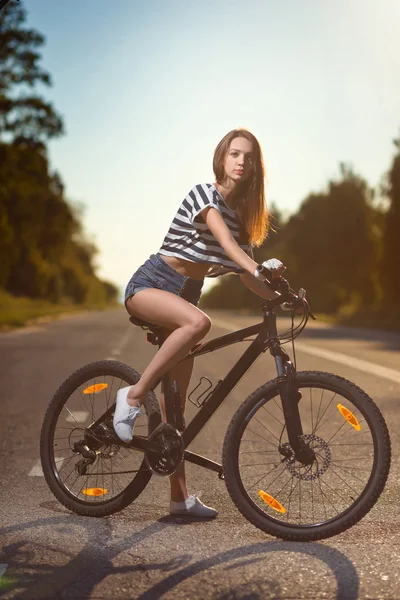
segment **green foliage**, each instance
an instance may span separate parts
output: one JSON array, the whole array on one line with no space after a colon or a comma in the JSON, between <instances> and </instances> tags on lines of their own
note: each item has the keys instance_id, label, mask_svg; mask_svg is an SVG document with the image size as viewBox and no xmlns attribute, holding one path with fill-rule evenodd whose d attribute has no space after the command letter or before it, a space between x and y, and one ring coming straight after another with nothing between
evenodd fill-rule
<instances>
[{"instance_id":1,"label":"green foliage","mask_svg":"<svg viewBox=\"0 0 400 600\"><path fill-rule=\"evenodd\" d=\"M376 271L376 240L372 233L373 210L370 204L367 183L342 165L341 180L330 182L327 193L312 194L303 202L298 213L290 219L285 229L285 239L292 283L306 288L315 309L330 313L336 312L343 305L348 303L373 304L377 294L371 274Z\"/></svg>"},{"instance_id":2,"label":"green foliage","mask_svg":"<svg viewBox=\"0 0 400 600\"><path fill-rule=\"evenodd\" d=\"M298 211L285 222L274 206L274 229L261 248L254 252L257 263L273 256L280 258L288 267L288 278L294 288L304 287L310 300L313 310L331 314L342 310L354 312L362 307L375 307L381 293L378 277L378 262L382 247L381 231L383 218L382 212L371 204L373 195L366 182L345 165L341 165L340 180L329 182L327 191L310 194L303 202ZM255 309L261 301L251 292L241 292L242 283L235 277L222 279L216 288L210 291L205 302L205 306L236 308L240 298L240 306Z\"/></svg>"},{"instance_id":3,"label":"green foliage","mask_svg":"<svg viewBox=\"0 0 400 600\"><path fill-rule=\"evenodd\" d=\"M95 245L86 239L77 212L68 204L63 195L63 187L59 174L51 175L44 150L23 147L18 145L0 143L0 245L2 260L0 264L0 286L16 296L32 298L45 298L53 302L64 300L79 303L112 301L116 299L119 290L113 284L100 281L95 274L93 260L98 251Z\"/></svg>"},{"instance_id":4,"label":"green foliage","mask_svg":"<svg viewBox=\"0 0 400 600\"><path fill-rule=\"evenodd\" d=\"M21 144L31 147L43 147L45 140L59 136L63 133L63 123L61 118L55 111L52 105L33 93L27 93L19 90L34 88L36 83L51 85L50 75L39 66L40 56L37 49L44 44L44 37L37 31L24 27L26 16L25 10L22 3L9 3L0 13L0 140L12 141L16 144Z\"/></svg>"},{"instance_id":5,"label":"green foliage","mask_svg":"<svg viewBox=\"0 0 400 600\"><path fill-rule=\"evenodd\" d=\"M93 260L98 251L95 245L86 238L80 219L79 209L71 206L64 197L64 187L59 173L50 173L44 141L63 134L63 123L51 105L37 95L19 91L34 88L37 83L51 85L50 75L39 66L41 57L38 50L44 44L44 37L37 31L24 27L26 16L22 3L9 3L0 13L0 264L0 288L16 297L49 301L53 303L96 305L117 300L118 290L112 283L99 280L96 275ZM39 302L39 312L43 305Z\"/></svg>"},{"instance_id":6,"label":"green foliage","mask_svg":"<svg viewBox=\"0 0 400 600\"><path fill-rule=\"evenodd\" d=\"M16 297L6 292L0 286L0 331L5 331L19 327L37 323L47 322L56 319L65 315L93 309L100 310L112 307L119 308L120 305L115 302L96 300L95 305L91 302L86 304L78 305L66 299L56 304L52 303L45 299L34 299L23 297Z\"/></svg>"},{"instance_id":7,"label":"green foliage","mask_svg":"<svg viewBox=\"0 0 400 600\"><path fill-rule=\"evenodd\" d=\"M387 175L387 184L386 191L390 204L389 208L385 216L384 226L383 247L382 260L380 266L381 279L384 293L384 301L385 308L394 309L399 307L400 303L400 139L396 139L394 143L398 151L393 159L390 171Z\"/></svg>"}]
</instances>

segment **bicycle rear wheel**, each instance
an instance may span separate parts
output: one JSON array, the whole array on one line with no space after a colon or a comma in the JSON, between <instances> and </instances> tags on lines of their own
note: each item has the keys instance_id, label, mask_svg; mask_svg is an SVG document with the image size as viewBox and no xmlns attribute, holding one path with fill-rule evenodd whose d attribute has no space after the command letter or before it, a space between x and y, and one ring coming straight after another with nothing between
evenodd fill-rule
<instances>
[{"instance_id":1,"label":"bicycle rear wheel","mask_svg":"<svg viewBox=\"0 0 400 600\"><path fill-rule=\"evenodd\" d=\"M307 541L322 539L341 533L359 521L373 506L383 490L389 473L391 454L389 435L386 424L378 408L365 392L347 380L331 374L319 372L298 372L296 378L302 397L298 404L303 430L303 440L314 450L315 460L310 466L303 465L295 459L288 441L277 381L272 381L259 388L240 406L233 418L226 434L223 451L223 468L227 487L233 501L244 516L258 528L274 536L288 540Z\"/></svg>"},{"instance_id":2,"label":"bicycle rear wheel","mask_svg":"<svg viewBox=\"0 0 400 600\"><path fill-rule=\"evenodd\" d=\"M117 361L99 361L84 366L72 374L59 388L52 399L45 415L41 433L40 447L42 467L45 478L55 497L67 508L79 514L98 517L112 514L126 507L143 491L151 477L152 473L145 462L143 452L117 445L113 425L113 412L88 433L86 429L100 418L114 403L118 390L122 387L135 384L141 375L133 368ZM149 392L142 406L142 414L135 423L134 435L148 437L161 421L158 403L154 392ZM95 450L95 460L86 462L84 454L76 452L75 444L84 442L89 452ZM97 443L96 434L110 436L110 443Z\"/></svg>"}]
</instances>

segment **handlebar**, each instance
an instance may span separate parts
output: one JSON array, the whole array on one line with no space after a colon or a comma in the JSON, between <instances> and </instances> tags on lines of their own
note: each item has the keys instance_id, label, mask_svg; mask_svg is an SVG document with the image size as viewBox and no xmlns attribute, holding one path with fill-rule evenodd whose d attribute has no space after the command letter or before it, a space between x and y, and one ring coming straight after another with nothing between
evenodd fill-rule
<instances>
[{"instance_id":1,"label":"handlebar","mask_svg":"<svg viewBox=\"0 0 400 600\"><path fill-rule=\"evenodd\" d=\"M291 289L288 281L281 276L274 278L273 279L271 270L260 264L257 267L257 271L265 278L264 283L270 290L278 292L280 296L267 302L271 308L281 305L283 310L289 310L304 307L311 318L315 320L316 318L311 312L307 301L305 297L306 293L302 287L297 294Z\"/></svg>"}]
</instances>

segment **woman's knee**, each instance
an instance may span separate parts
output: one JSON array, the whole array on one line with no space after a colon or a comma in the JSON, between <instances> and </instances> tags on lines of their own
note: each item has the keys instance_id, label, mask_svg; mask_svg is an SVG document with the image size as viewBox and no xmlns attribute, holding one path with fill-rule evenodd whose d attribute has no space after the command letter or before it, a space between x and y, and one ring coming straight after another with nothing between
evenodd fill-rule
<instances>
[{"instance_id":1,"label":"woman's knee","mask_svg":"<svg viewBox=\"0 0 400 600\"><path fill-rule=\"evenodd\" d=\"M195 333L203 337L210 331L211 325L211 321L209 317L205 314L201 312L192 320L191 325Z\"/></svg>"}]
</instances>

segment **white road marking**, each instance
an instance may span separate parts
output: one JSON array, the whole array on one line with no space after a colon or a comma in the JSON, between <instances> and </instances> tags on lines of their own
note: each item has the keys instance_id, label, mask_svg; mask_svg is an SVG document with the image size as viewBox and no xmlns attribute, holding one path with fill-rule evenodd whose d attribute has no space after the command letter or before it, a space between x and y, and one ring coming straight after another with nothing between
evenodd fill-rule
<instances>
[{"instance_id":1,"label":"white road marking","mask_svg":"<svg viewBox=\"0 0 400 600\"><path fill-rule=\"evenodd\" d=\"M132 328L129 328L125 333L120 341L115 348L111 350L111 356L106 358L105 360L115 360L117 356L121 354L125 347L127 345L132 334Z\"/></svg>"},{"instance_id":2,"label":"white road marking","mask_svg":"<svg viewBox=\"0 0 400 600\"><path fill-rule=\"evenodd\" d=\"M67 416L66 421L72 422L73 423L77 422L78 423L84 423L87 419L89 415L89 413L85 411L72 411L70 412L72 413Z\"/></svg>"},{"instance_id":3,"label":"white road marking","mask_svg":"<svg viewBox=\"0 0 400 600\"><path fill-rule=\"evenodd\" d=\"M8 564L0 564L0 580L1 578L4 574L8 566Z\"/></svg>"},{"instance_id":4,"label":"white road marking","mask_svg":"<svg viewBox=\"0 0 400 600\"><path fill-rule=\"evenodd\" d=\"M41 460L39 459L31 470L28 474L28 476L44 476L41 463ZM55 460L57 465L59 471L63 463L66 459L65 457L55 456Z\"/></svg>"},{"instance_id":5,"label":"white road marking","mask_svg":"<svg viewBox=\"0 0 400 600\"><path fill-rule=\"evenodd\" d=\"M299 350L312 355L334 361L370 374L387 379L396 383L400 384L400 372L374 363L340 353L320 348L300 342L296 346Z\"/></svg>"},{"instance_id":6,"label":"white road marking","mask_svg":"<svg viewBox=\"0 0 400 600\"><path fill-rule=\"evenodd\" d=\"M387 379L396 383L400 384L400 372L377 364L344 354L324 349L308 344L301 342L296 342L295 346L296 350L302 352L321 358L325 358L362 371L366 373ZM219 327L227 330L231 332L238 330L238 327L227 321L213 318L213 323Z\"/></svg>"}]
</instances>

